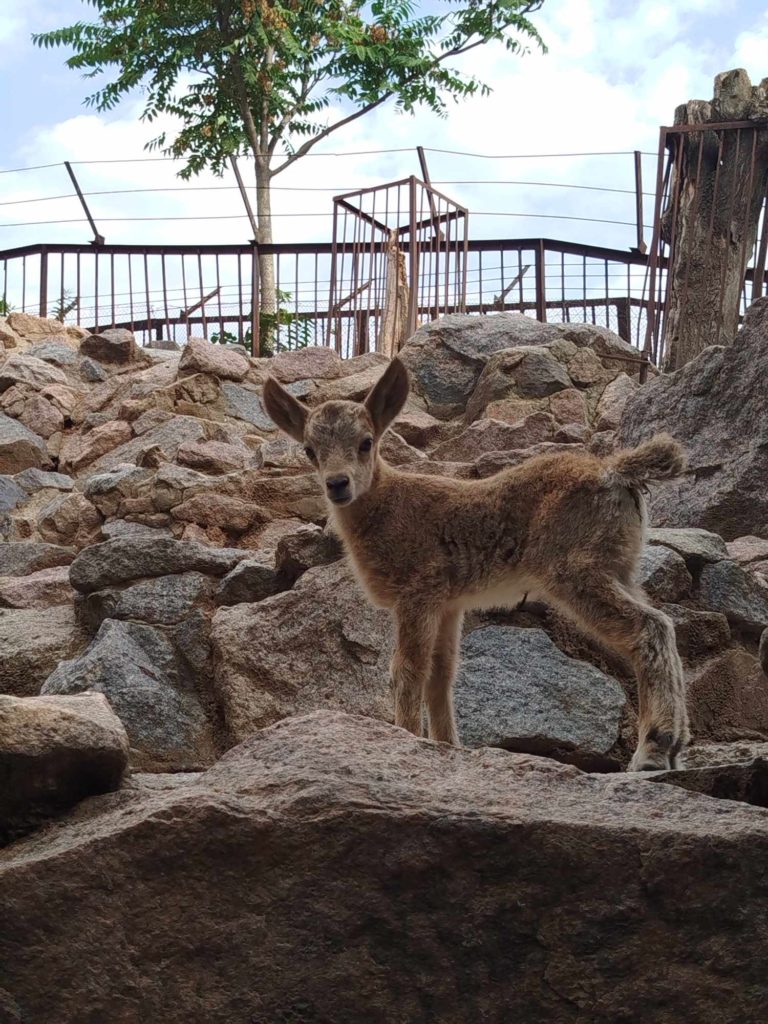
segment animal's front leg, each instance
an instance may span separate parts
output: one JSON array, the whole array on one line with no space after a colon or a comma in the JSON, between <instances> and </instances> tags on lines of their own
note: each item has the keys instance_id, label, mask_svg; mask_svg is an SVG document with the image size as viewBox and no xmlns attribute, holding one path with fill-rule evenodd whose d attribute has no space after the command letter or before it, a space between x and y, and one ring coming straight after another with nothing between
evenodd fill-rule
<instances>
[{"instance_id":1,"label":"animal's front leg","mask_svg":"<svg viewBox=\"0 0 768 1024\"><path fill-rule=\"evenodd\" d=\"M453 703L453 688L457 665L463 615L461 611L450 609L442 613L435 643L431 670L427 678L425 693L430 739L460 745L456 724Z\"/></svg>"},{"instance_id":2,"label":"animal's front leg","mask_svg":"<svg viewBox=\"0 0 768 1024\"><path fill-rule=\"evenodd\" d=\"M391 666L392 683L395 706L395 724L417 735L422 734L422 696L431 667L437 631L438 620L435 610L418 605L402 604L396 608L396 647Z\"/></svg>"}]
</instances>

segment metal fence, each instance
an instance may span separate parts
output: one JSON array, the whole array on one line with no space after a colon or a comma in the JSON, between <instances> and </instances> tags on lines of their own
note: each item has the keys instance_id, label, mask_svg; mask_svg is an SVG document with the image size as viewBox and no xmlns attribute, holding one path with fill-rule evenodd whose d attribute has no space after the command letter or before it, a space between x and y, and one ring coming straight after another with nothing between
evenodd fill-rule
<instances>
[{"instance_id":1,"label":"metal fence","mask_svg":"<svg viewBox=\"0 0 768 1024\"><path fill-rule=\"evenodd\" d=\"M329 302L335 243L263 246L247 245L222 246L32 245L0 252L0 287L8 307L42 316L58 316L69 324L78 323L91 330L118 327L131 329L145 346L160 338L183 343L189 334L243 343L256 334L255 323L258 314L258 252L273 252L281 309L274 340L278 349L329 343L331 321L342 327L333 332L332 343L346 357L364 348L353 324L363 305L354 310ZM543 239L467 241L462 272L466 285L436 305L423 284L414 307L415 325L431 320L435 315L460 311L482 315L512 309L552 322L586 322L610 328L638 347L642 347L647 322L648 260L644 254ZM353 257L354 243L336 240L335 251ZM376 346L376 331L368 331L365 345ZM372 323L376 323L376 303L366 306Z\"/></svg>"}]
</instances>

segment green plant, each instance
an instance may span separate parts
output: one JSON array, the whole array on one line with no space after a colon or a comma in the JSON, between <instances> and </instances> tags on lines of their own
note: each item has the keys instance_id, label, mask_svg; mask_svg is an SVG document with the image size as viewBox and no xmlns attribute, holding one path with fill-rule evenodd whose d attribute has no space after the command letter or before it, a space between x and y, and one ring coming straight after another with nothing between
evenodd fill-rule
<instances>
[{"instance_id":1,"label":"green plant","mask_svg":"<svg viewBox=\"0 0 768 1024\"><path fill-rule=\"evenodd\" d=\"M14 307L8 303L5 297L1 297L0 300L0 315L5 316L14 310Z\"/></svg>"},{"instance_id":2,"label":"green plant","mask_svg":"<svg viewBox=\"0 0 768 1024\"><path fill-rule=\"evenodd\" d=\"M291 301L291 293L278 289L277 298L279 304L277 312L273 313L262 310L259 315L260 350L264 354L270 354L307 347L312 342L313 328L310 320L286 309L283 304ZM226 330L222 332L214 332L210 337L211 342L221 344L240 344L238 337L232 332ZM253 349L253 332L250 325L243 335L243 343L252 353ZM252 315L248 313L249 321Z\"/></svg>"},{"instance_id":3,"label":"green plant","mask_svg":"<svg viewBox=\"0 0 768 1024\"><path fill-rule=\"evenodd\" d=\"M67 315L78 306L79 298L68 291L64 291L58 301L53 308L52 313L52 318L64 323Z\"/></svg>"}]
</instances>

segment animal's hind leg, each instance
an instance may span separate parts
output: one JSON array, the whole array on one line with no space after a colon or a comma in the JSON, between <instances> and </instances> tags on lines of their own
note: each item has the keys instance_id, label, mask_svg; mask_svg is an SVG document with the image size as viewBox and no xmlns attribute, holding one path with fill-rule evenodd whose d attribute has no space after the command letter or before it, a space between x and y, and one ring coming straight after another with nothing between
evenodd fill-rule
<instances>
[{"instance_id":1,"label":"animal's hind leg","mask_svg":"<svg viewBox=\"0 0 768 1024\"><path fill-rule=\"evenodd\" d=\"M430 739L459 745L453 706L453 686L457 663L463 613L458 610L445 610L441 617L435 644L431 670L427 678L424 693L428 718L428 734Z\"/></svg>"},{"instance_id":2,"label":"animal's hind leg","mask_svg":"<svg viewBox=\"0 0 768 1024\"><path fill-rule=\"evenodd\" d=\"M662 769L681 766L682 754L690 739L683 672L676 646L673 625L667 616L647 604L642 596L608 575L592 570L546 588L555 603L610 646L631 659L636 672L638 684L638 745L629 767L631 771Z\"/></svg>"}]
</instances>

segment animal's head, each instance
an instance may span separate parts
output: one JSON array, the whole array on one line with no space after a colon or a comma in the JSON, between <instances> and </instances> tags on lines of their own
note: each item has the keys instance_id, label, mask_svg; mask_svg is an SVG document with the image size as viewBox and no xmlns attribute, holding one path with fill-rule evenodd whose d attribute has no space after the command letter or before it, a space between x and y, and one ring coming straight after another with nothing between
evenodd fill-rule
<instances>
[{"instance_id":1,"label":"animal's head","mask_svg":"<svg viewBox=\"0 0 768 1024\"><path fill-rule=\"evenodd\" d=\"M362 403L347 401L328 401L312 410L301 403L273 378L268 377L263 389L264 406L269 416L282 431L303 445L306 455L315 467L329 501L336 506L347 506L369 490L373 480L380 440L387 428L401 410L407 398L409 387L408 374L401 361L395 357Z\"/></svg>"}]
</instances>

